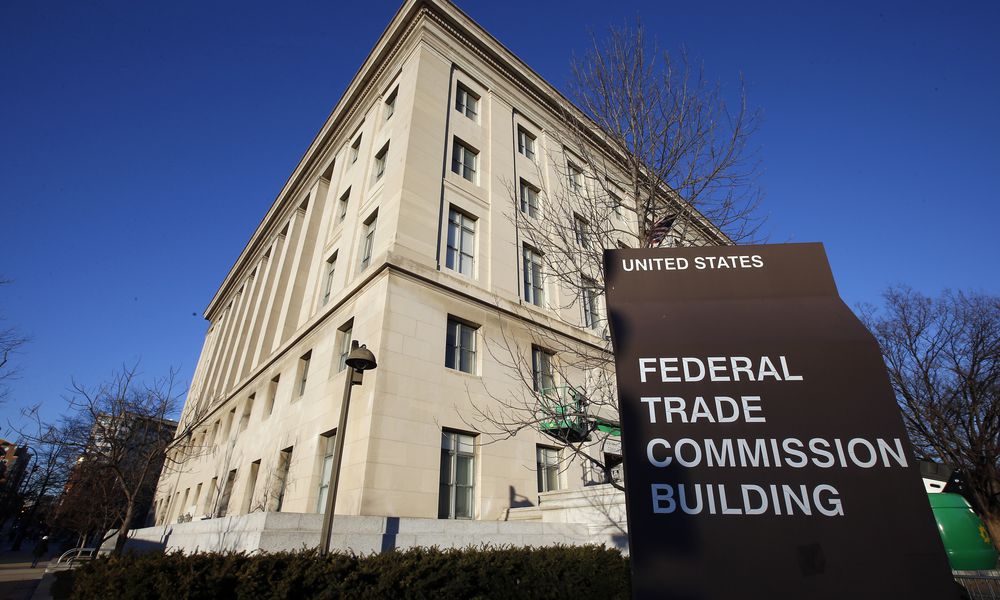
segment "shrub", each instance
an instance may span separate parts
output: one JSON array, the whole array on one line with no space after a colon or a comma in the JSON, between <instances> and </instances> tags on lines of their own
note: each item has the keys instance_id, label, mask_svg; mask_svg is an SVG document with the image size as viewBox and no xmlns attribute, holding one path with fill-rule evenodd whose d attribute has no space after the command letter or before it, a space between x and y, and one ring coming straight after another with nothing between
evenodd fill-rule
<instances>
[{"instance_id":1,"label":"shrub","mask_svg":"<svg viewBox=\"0 0 1000 600\"><path fill-rule=\"evenodd\" d=\"M82 600L197 599L315 599L528 598L581 597L590 599L627 598L630 594L628 561L618 551L596 546L557 546L541 548L491 547L460 549L417 548L363 556L339 553L321 557L316 551L268 553L134 554L93 560L74 571L58 573L52 596Z\"/></svg>"}]
</instances>

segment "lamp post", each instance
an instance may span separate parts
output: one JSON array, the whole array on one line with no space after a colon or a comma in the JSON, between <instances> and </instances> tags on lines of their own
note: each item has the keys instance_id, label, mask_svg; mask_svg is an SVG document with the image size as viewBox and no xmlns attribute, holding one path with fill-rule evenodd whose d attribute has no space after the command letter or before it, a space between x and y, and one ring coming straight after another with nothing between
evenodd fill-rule
<instances>
[{"instance_id":1,"label":"lamp post","mask_svg":"<svg viewBox=\"0 0 1000 600\"><path fill-rule=\"evenodd\" d=\"M352 348L345 361L347 370L344 390L338 426L336 432L333 466L328 489L319 549L321 555L325 555L329 552L329 548L343 452L346 435L347 418L353 385L361 385L364 371L374 369L377 365L375 357L372 352L355 340L352 344Z\"/></svg>"}]
</instances>

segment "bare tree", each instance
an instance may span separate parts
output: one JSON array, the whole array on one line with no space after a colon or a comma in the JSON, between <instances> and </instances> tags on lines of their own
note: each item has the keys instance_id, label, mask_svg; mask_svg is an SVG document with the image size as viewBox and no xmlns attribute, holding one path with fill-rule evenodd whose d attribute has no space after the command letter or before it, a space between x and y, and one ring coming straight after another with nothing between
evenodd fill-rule
<instances>
[{"instance_id":1,"label":"bare tree","mask_svg":"<svg viewBox=\"0 0 1000 600\"><path fill-rule=\"evenodd\" d=\"M78 539L78 547L85 547L90 539L95 538L102 539L106 532L115 528L125 513L125 498L119 491L118 485L110 471L102 468L95 462L85 460L77 463L68 475L64 489L53 512L51 523L55 528L75 533Z\"/></svg>"},{"instance_id":2,"label":"bare tree","mask_svg":"<svg viewBox=\"0 0 1000 600\"><path fill-rule=\"evenodd\" d=\"M519 171L509 186L522 276L520 317L532 326L513 325L501 314L501 334L485 341L491 356L509 369L518 383L514 392L490 393L497 402L480 410L473 426L498 440L528 429L543 431L571 450L563 455L567 461L581 459L610 483L622 487L614 472L621 451L608 447L608 434L617 432L618 412L612 349L603 310L604 282L603 249L693 245L725 245L754 240L762 221L759 214L758 162L750 142L760 119L759 112L749 107L742 82L731 109L721 88L682 52L678 55L658 51L639 25L612 29L604 39L594 37L587 55L573 63L570 96L576 106L563 104L541 138L518 130L518 152L530 160L529 172ZM532 304L546 308L544 317L534 311Z\"/></svg>"},{"instance_id":3,"label":"bare tree","mask_svg":"<svg viewBox=\"0 0 1000 600\"><path fill-rule=\"evenodd\" d=\"M6 328L0 328L0 402L5 399L9 392L7 385L7 381L17 376L17 370L12 365L11 360L20 349L28 340L15 328L10 327ZM0 278L0 286L10 283L9 281Z\"/></svg>"},{"instance_id":4,"label":"bare tree","mask_svg":"<svg viewBox=\"0 0 1000 600\"><path fill-rule=\"evenodd\" d=\"M862 318L878 341L912 442L919 458L942 461L962 470L994 540L1000 540L1000 297L983 294L945 291L939 298L930 298L907 287L889 288L883 295L884 305L880 310L870 306L861 307Z\"/></svg>"},{"instance_id":5,"label":"bare tree","mask_svg":"<svg viewBox=\"0 0 1000 600\"><path fill-rule=\"evenodd\" d=\"M148 382L139 382L138 365L124 367L106 382L91 386L74 381L67 400L69 413L54 429L58 437L53 443L77 459L69 478L72 487L101 489L106 495L99 500L104 503L101 513L111 512L118 535L114 552L121 553L131 528L145 517L140 509L151 501L162 466L167 457L167 450L178 424L170 419L180 408L179 391L175 384L173 370L167 376Z\"/></svg>"},{"instance_id":6,"label":"bare tree","mask_svg":"<svg viewBox=\"0 0 1000 600\"><path fill-rule=\"evenodd\" d=\"M57 427L34 419L27 422L26 427L31 427L31 435L26 436L22 433L19 445L27 445L30 467L27 471L18 489L14 490L14 496L5 508L13 512L7 516L14 516L16 520L16 532L11 549L18 550L25 537L46 530L50 524L51 511L64 487L75 458L61 443L61 432ZM37 412L30 415L37 417Z\"/></svg>"}]
</instances>

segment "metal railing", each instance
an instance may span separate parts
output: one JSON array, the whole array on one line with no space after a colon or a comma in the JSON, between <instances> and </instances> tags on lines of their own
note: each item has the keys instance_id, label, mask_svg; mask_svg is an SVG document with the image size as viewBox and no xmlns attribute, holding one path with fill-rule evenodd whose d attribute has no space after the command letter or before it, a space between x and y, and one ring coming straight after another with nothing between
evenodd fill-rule
<instances>
[{"instance_id":1,"label":"metal railing","mask_svg":"<svg viewBox=\"0 0 1000 600\"><path fill-rule=\"evenodd\" d=\"M92 560L97 554L100 549L94 548L86 548L80 547L64 552L55 562L56 565L68 565L83 560Z\"/></svg>"},{"instance_id":2,"label":"metal railing","mask_svg":"<svg viewBox=\"0 0 1000 600\"><path fill-rule=\"evenodd\" d=\"M968 593L968 597L972 600L1000 600L1000 571L955 571L953 574L956 580Z\"/></svg>"}]
</instances>

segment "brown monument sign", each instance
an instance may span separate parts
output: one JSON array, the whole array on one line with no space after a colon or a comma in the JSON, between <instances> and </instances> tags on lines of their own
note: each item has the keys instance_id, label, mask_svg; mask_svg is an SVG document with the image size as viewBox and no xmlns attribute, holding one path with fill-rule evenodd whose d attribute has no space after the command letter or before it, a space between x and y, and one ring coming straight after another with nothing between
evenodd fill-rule
<instances>
[{"instance_id":1,"label":"brown monument sign","mask_svg":"<svg viewBox=\"0 0 1000 600\"><path fill-rule=\"evenodd\" d=\"M634 597L698 599L747 598L956 598L956 589L876 342L839 297L821 244L606 251L607 302L615 350L620 403Z\"/></svg>"}]
</instances>

